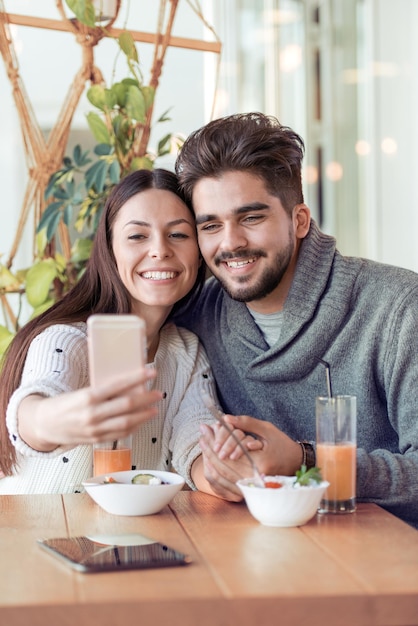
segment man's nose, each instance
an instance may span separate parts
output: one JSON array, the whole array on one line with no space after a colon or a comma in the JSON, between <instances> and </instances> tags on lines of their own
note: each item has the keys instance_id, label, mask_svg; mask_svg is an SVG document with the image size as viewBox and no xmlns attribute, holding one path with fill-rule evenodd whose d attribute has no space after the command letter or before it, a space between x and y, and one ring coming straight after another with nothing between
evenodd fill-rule
<instances>
[{"instance_id":1,"label":"man's nose","mask_svg":"<svg viewBox=\"0 0 418 626\"><path fill-rule=\"evenodd\" d=\"M229 250L227 251L235 250L246 247L248 245L248 241L242 229L235 225L226 225L222 232L222 239L219 247L223 250Z\"/></svg>"}]
</instances>

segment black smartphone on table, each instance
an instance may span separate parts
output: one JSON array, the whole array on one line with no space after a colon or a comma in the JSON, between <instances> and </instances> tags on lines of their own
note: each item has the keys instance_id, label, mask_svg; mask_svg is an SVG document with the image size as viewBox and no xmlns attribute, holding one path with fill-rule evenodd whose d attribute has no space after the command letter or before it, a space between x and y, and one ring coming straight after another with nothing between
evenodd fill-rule
<instances>
[{"instance_id":1,"label":"black smartphone on table","mask_svg":"<svg viewBox=\"0 0 418 626\"><path fill-rule=\"evenodd\" d=\"M81 536L66 538L37 539L40 547L65 562L75 570L86 573L155 568L186 565L191 562L190 557L168 546L141 535L130 535L126 536L97 536L93 537Z\"/></svg>"}]
</instances>

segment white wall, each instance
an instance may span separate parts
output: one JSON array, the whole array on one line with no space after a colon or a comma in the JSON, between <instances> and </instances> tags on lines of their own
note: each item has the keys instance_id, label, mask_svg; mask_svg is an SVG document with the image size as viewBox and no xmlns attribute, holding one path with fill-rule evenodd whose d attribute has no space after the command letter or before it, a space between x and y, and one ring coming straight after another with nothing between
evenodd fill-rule
<instances>
[{"instance_id":1,"label":"white wall","mask_svg":"<svg viewBox=\"0 0 418 626\"><path fill-rule=\"evenodd\" d=\"M418 2L411 0L365 0L368 21L366 35L368 41L369 67L369 77L366 87L366 101L371 150L364 190L367 200L364 210L366 227L367 254L379 260L418 271L418 42L417 32L418 24ZM394 153L385 152L384 142L389 140L394 147Z\"/></svg>"}]
</instances>

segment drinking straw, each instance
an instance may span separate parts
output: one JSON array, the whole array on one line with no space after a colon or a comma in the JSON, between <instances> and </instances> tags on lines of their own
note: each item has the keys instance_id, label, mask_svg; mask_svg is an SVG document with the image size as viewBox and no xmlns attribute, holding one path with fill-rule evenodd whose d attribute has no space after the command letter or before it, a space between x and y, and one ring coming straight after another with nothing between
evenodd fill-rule
<instances>
[{"instance_id":1,"label":"drinking straw","mask_svg":"<svg viewBox=\"0 0 418 626\"><path fill-rule=\"evenodd\" d=\"M329 398L332 398L332 388L331 381L330 368L330 364L324 360L320 358L317 359L325 366L328 395Z\"/></svg>"}]
</instances>

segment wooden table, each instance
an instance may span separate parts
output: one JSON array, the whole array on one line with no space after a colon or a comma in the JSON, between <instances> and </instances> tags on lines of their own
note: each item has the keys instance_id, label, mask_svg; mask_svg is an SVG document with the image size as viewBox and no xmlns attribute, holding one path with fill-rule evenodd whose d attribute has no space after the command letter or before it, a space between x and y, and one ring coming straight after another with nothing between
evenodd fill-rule
<instances>
[{"instance_id":1,"label":"wooden table","mask_svg":"<svg viewBox=\"0 0 418 626\"><path fill-rule=\"evenodd\" d=\"M146 517L119 517L104 513L86 494L21 496L0 496L0 626L125 626L250 626L301 626L418 626L418 532L374 504L360 504L356 513L345 516L317 516L304 527L287 529L264 527L251 517L245 505L228 503L203 494L183 491L160 514ZM78 573L38 548L36 538L125 532L145 534L189 554L193 564L176 568L94 574Z\"/></svg>"}]
</instances>

